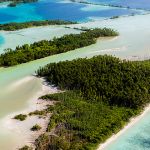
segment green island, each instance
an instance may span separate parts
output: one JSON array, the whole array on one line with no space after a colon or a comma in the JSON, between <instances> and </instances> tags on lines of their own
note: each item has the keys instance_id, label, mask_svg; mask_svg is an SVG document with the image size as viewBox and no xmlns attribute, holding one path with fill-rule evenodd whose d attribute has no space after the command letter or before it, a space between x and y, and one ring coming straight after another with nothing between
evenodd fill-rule
<instances>
[{"instance_id":1,"label":"green island","mask_svg":"<svg viewBox=\"0 0 150 150\"><path fill-rule=\"evenodd\" d=\"M112 4L108 4L98 3L92 2L81 0L82 1L74 0L70 0L71 2L84 4L89 5L95 5L106 6L113 7L120 8L133 9L128 6L116 5ZM139 9L141 8L137 8L135 9Z\"/></svg>"},{"instance_id":2,"label":"green island","mask_svg":"<svg viewBox=\"0 0 150 150\"><path fill-rule=\"evenodd\" d=\"M97 56L89 59L85 58L62 62L49 64L41 68L36 72L39 77L44 77L47 81L47 82L56 86L65 91L61 93L45 95L39 98L49 101L58 101L55 105L49 107L44 111L48 113L52 113L46 132L40 136L35 142L36 150L62 149L65 150L93 150L97 148L99 144L104 142L111 136L123 128L129 121L133 117L139 114L150 101L150 80L149 76L150 72L150 60L146 61L138 61L134 62L130 61L123 61L114 57L105 55L103 56Z\"/></svg>"},{"instance_id":3,"label":"green island","mask_svg":"<svg viewBox=\"0 0 150 150\"><path fill-rule=\"evenodd\" d=\"M15 23L0 24L0 30L10 31L14 31L16 30L28 28L41 26L54 25L65 25L72 24L76 24L77 22L68 21L60 20L44 20L42 21L33 21L20 23L14 22Z\"/></svg>"},{"instance_id":4,"label":"green island","mask_svg":"<svg viewBox=\"0 0 150 150\"><path fill-rule=\"evenodd\" d=\"M0 55L0 66L6 66L6 67L20 64L24 63L38 59L43 58L48 56L66 52L68 51L75 50L75 49L91 45L96 43L97 39L97 38L102 37L118 36L118 32L115 31L111 29L107 28L99 29L101 28L98 28L94 29L90 29L80 33L81 34L75 34L65 35L62 37L58 38L54 38L54 39L49 41L45 40L40 41L29 45L30 44L24 44L26 45L16 47L16 49L14 50L10 49L6 49L4 53Z\"/></svg>"}]
</instances>

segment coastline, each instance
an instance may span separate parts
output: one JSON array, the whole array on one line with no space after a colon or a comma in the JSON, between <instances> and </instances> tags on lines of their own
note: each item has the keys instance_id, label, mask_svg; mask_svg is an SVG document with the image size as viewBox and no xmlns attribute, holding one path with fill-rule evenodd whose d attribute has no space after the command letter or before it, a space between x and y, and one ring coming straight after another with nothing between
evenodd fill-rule
<instances>
[{"instance_id":1,"label":"coastline","mask_svg":"<svg viewBox=\"0 0 150 150\"><path fill-rule=\"evenodd\" d=\"M109 145L116 140L130 128L132 127L146 115L150 109L150 104L148 104L143 110L140 114L130 119L130 121L117 133L113 135L109 138L103 143L98 146L97 150L105 150L105 147L106 149L108 145Z\"/></svg>"},{"instance_id":2,"label":"coastline","mask_svg":"<svg viewBox=\"0 0 150 150\"><path fill-rule=\"evenodd\" d=\"M34 143L38 136L42 134L46 131L47 125L49 123L49 119L51 115L52 114L48 114L45 116L40 117L37 115L30 116L28 115L30 112L34 112L36 110L42 110L46 108L48 104L49 105L53 105L53 102L51 101L47 101L39 99L38 98L46 94L55 93L59 92L60 91L56 88L46 85L43 79L41 79L43 83L42 87L42 91L38 93L32 99L27 102L28 103L25 109L19 111L6 116L7 117L3 118L1 122L3 127L9 132L13 132L14 133L14 137L20 138L18 142L17 142L13 145L12 150L15 150L24 146L24 145L28 145L34 147ZM14 116L18 115L19 114L25 114L29 116L23 121L21 121L14 119L13 120ZM41 130L37 131L32 131L30 130L35 124L39 124L42 128ZM29 77L25 79L28 80L29 78ZM16 83L19 84L21 83ZM33 78L35 78L34 76Z\"/></svg>"}]
</instances>

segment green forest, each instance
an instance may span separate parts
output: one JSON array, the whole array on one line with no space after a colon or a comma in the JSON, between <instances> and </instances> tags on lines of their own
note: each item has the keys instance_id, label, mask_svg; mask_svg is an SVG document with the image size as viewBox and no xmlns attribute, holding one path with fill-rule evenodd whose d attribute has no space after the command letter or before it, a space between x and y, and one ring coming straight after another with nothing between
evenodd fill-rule
<instances>
[{"instance_id":1,"label":"green forest","mask_svg":"<svg viewBox=\"0 0 150 150\"><path fill-rule=\"evenodd\" d=\"M35 142L36 148L38 150L60 149L67 150L91 150L96 149L99 144L103 142L115 133L117 133L129 120L132 117L139 114L150 100L150 61L133 62L129 61L123 61L114 57L105 55L103 56L98 56L88 59L86 58L56 63L52 63L40 69L36 72L39 77L44 77L52 86L53 84L65 92L55 94L42 96L41 98L47 100L58 101L55 105L47 108L46 112L51 112L52 116L49 122L46 133L41 135ZM51 130L54 134L49 134Z\"/></svg>"},{"instance_id":2,"label":"green forest","mask_svg":"<svg viewBox=\"0 0 150 150\"><path fill-rule=\"evenodd\" d=\"M65 35L63 37L57 38L53 38L55 39L48 41L49 40L44 40L28 45L30 44L26 44L22 46L17 46L15 50L10 49L6 49L4 53L0 55L0 66L11 66L20 64L24 63L38 59L46 57L52 55L62 53L73 50L83 47L88 46L92 44L95 44L97 40L97 38L101 37L112 36L118 36L118 32L115 31L111 29L107 28L99 29L101 28L98 28L94 29L90 29L79 34L75 34Z\"/></svg>"}]
</instances>

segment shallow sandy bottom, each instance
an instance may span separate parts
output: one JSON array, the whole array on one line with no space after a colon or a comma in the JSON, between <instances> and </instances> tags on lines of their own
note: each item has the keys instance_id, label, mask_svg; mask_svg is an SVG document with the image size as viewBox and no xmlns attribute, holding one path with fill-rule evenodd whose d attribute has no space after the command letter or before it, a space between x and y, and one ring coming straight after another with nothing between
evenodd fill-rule
<instances>
[{"instance_id":1,"label":"shallow sandy bottom","mask_svg":"<svg viewBox=\"0 0 150 150\"><path fill-rule=\"evenodd\" d=\"M67 29L63 26L45 26L41 27L36 27L25 29L20 30L16 31L0 31L0 36L1 34L4 38L4 44L0 45L0 53L3 53L4 49L10 48L15 49L18 45L20 46L24 44L29 44L42 40L50 40L54 38L55 37L60 37L64 35L65 34L75 33L79 33L79 31L77 30L71 29Z\"/></svg>"},{"instance_id":2,"label":"shallow sandy bottom","mask_svg":"<svg viewBox=\"0 0 150 150\"><path fill-rule=\"evenodd\" d=\"M71 28L75 27L79 28L84 27L90 28L103 27L107 27L112 28L116 30L120 33L120 36L117 38L108 39L106 38L102 40L98 40L97 44L86 48L87 52L90 48L92 53L96 55L97 54L108 54L117 56L122 58L137 59L144 59L150 58L150 16L149 14L147 15L141 15L126 17L121 17L117 19L112 19L99 21L91 22L86 23L77 25L70 25Z\"/></svg>"}]
</instances>

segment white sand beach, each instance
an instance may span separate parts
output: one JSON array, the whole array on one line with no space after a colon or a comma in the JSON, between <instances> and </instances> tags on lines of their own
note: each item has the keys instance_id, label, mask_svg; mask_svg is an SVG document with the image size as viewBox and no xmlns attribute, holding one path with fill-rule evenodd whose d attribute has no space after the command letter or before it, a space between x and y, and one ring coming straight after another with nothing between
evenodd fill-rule
<instances>
[{"instance_id":1,"label":"white sand beach","mask_svg":"<svg viewBox=\"0 0 150 150\"><path fill-rule=\"evenodd\" d=\"M79 50L85 49L89 52L90 51L94 54L96 55L107 54L122 58L123 59L139 60L148 59L150 58L150 46L149 42L150 32L150 23L149 18L150 20L150 14L146 14L148 15L140 15L124 17L121 17L117 19L111 19L96 21L73 25L69 25L69 27L74 28L89 28L106 27L111 28L117 30L120 34L118 38L111 40L106 38L103 40L98 40L96 44L93 45L86 48L82 48ZM115 50L118 49L118 51Z\"/></svg>"},{"instance_id":2,"label":"white sand beach","mask_svg":"<svg viewBox=\"0 0 150 150\"><path fill-rule=\"evenodd\" d=\"M49 101L39 100L38 98L41 96L46 94L59 92L59 90L57 90L57 88L46 85L46 84L43 79L40 79L43 85L42 86L42 90L37 93L34 97L27 102L27 104L26 108L17 112L12 113L4 118L0 120L1 125L0 126L2 130L14 137L14 141L11 141L9 144L8 149L10 149L10 146L11 144L12 146L11 150L16 150L14 149L19 148L25 145L30 145L34 146L33 144L35 140L40 134L44 133L47 127L48 121L49 123L50 114L49 114L45 117L32 116L28 116L26 120L24 121L20 121L13 119L14 117L15 116L19 114L24 114L28 115L30 112L34 112L36 110L42 110L46 108L48 104L49 105L53 105L53 102ZM29 76L15 83L10 86L10 90L16 88L17 88L22 84L26 83L27 82L31 82L35 78L37 78L33 76ZM30 130L35 124L39 124L42 128L40 131L34 132ZM4 145L4 149L7 149L6 145ZM0 149L1 148L3 147L1 143Z\"/></svg>"},{"instance_id":3,"label":"white sand beach","mask_svg":"<svg viewBox=\"0 0 150 150\"><path fill-rule=\"evenodd\" d=\"M150 108L150 103L149 105L145 107L145 108L141 113L141 114L133 118L131 118L130 122L125 125L123 129L121 129L118 133L113 135L102 144L101 143L97 149L98 150L106 150L104 149L108 147L107 146L113 142L118 138L130 128L133 127L137 122L138 124L138 120L139 122L141 118L142 119L148 112L149 114Z\"/></svg>"}]
</instances>

